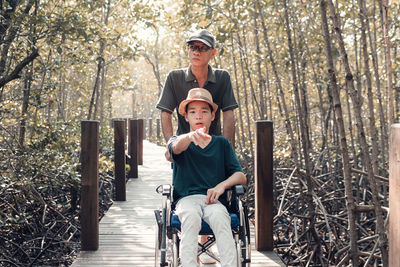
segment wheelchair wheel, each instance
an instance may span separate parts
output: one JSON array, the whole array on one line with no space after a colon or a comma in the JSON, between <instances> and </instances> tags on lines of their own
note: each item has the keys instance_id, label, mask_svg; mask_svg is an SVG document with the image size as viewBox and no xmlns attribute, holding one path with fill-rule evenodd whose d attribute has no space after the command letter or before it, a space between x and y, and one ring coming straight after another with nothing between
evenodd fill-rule
<instances>
[{"instance_id":1,"label":"wheelchair wheel","mask_svg":"<svg viewBox=\"0 0 400 267\"><path fill-rule=\"evenodd\" d=\"M179 263L179 238L175 232L172 237L172 267L178 267Z\"/></svg>"},{"instance_id":2,"label":"wheelchair wheel","mask_svg":"<svg viewBox=\"0 0 400 267\"><path fill-rule=\"evenodd\" d=\"M237 264L238 267L244 267L251 266L247 263L250 263L250 247L248 243L247 242L246 238L242 239L241 237L236 244Z\"/></svg>"},{"instance_id":3,"label":"wheelchair wheel","mask_svg":"<svg viewBox=\"0 0 400 267\"><path fill-rule=\"evenodd\" d=\"M154 260L155 264L154 265L155 267L159 267L160 266L160 262L161 244L161 230L160 232L159 227L156 223L155 230L155 258Z\"/></svg>"},{"instance_id":4,"label":"wheelchair wheel","mask_svg":"<svg viewBox=\"0 0 400 267\"><path fill-rule=\"evenodd\" d=\"M155 267L166 266L172 266L168 264L167 257L167 251L169 246L168 242L167 231L167 215L168 213L167 208L168 204L167 200L163 200L163 207L160 211L155 211L159 214L155 216L160 221L156 224L155 235Z\"/></svg>"},{"instance_id":5,"label":"wheelchair wheel","mask_svg":"<svg viewBox=\"0 0 400 267\"><path fill-rule=\"evenodd\" d=\"M239 236L236 249L237 249L238 267L243 267L250 266L251 258L250 234L249 220L247 214L247 208L243 206L242 215L243 221L243 225L239 227Z\"/></svg>"}]
</instances>

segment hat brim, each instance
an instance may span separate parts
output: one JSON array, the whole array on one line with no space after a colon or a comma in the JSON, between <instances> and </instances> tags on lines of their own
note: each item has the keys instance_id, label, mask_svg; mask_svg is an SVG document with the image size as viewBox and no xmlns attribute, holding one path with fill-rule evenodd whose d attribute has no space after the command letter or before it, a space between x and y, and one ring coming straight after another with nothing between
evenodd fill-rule
<instances>
[{"instance_id":1,"label":"hat brim","mask_svg":"<svg viewBox=\"0 0 400 267\"><path fill-rule=\"evenodd\" d=\"M208 47L213 48L213 46L207 41L203 39L199 38L192 38L188 40L187 39L187 44L188 44L195 41L199 41L207 45Z\"/></svg>"},{"instance_id":2,"label":"hat brim","mask_svg":"<svg viewBox=\"0 0 400 267\"><path fill-rule=\"evenodd\" d=\"M180 115L184 116L186 115L186 111L185 110L187 105L192 102L197 101L199 101L204 102L209 104L213 107L212 114L215 114L218 108L218 105L212 102L207 101L203 99L187 99L189 100L185 100L180 103L178 111Z\"/></svg>"}]
</instances>

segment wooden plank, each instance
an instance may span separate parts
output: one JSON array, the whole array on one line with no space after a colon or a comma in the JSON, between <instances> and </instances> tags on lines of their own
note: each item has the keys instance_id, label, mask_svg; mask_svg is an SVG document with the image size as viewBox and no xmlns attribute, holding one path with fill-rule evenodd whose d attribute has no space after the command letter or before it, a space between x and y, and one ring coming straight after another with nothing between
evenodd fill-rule
<instances>
[{"instance_id":1,"label":"wooden plank","mask_svg":"<svg viewBox=\"0 0 400 267\"><path fill-rule=\"evenodd\" d=\"M166 183L170 183L172 174L171 165L164 158L164 147L154 145L144 140L144 165L139 167L139 179L129 179L126 186L127 198L125 202L115 202L102 219L99 226L99 248L96 252L81 251L72 265L73 267L86 266L91 266L95 267L104 266L127 266L154 267L155 220L153 210L160 207L162 199L155 191L157 185ZM254 230L252 227L252 267L284 266L277 255L273 252L257 252L254 248ZM217 267L221 265L215 264L213 265L204 265L204 267Z\"/></svg>"}]
</instances>

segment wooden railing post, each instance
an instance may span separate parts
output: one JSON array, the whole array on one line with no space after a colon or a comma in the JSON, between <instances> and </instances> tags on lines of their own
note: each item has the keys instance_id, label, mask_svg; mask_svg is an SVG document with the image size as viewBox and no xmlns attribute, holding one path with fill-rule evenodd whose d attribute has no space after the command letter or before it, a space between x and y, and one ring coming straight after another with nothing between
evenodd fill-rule
<instances>
[{"instance_id":1,"label":"wooden railing post","mask_svg":"<svg viewBox=\"0 0 400 267\"><path fill-rule=\"evenodd\" d=\"M126 201L126 179L125 168L126 160L125 153L126 131L126 124L125 120L114 120L114 154L115 176L115 197L116 201Z\"/></svg>"},{"instance_id":2,"label":"wooden railing post","mask_svg":"<svg viewBox=\"0 0 400 267\"><path fill-rule=\"evenodd\" d=\"M270 121L256 121L256 143L255 166L255 246L258 251L273 251L273 123Z\"/></svg>"},{"instance_id":3,"label":"wooden railing post","mask_svg":"<svg viewBox=\"0 0 400 267\"><path fill-rule=\"evenodd\" d=\"M143 120L143 140L146 140L147 136L147 130L146 132L147 124L146 120Z\"/></svg>"},{"instance_id":4,"label":"wooden railing post","mask_svg":"<svg viewBox=\"0 0 400 267\"><path fill-rule=\"evenodd\" d=\"M389 217L389 266L400 266L400 259L399 255L400 249L400 124L393 124L391 127L390 137L389 154L389 208L390 210Z\"/></svg>"},{"instance_id":5,"label":"wooden railing post","mask_svg":"<svg viewBox=\"0 0 400 267\"><path fill-rule=\"evenodd\" d=\"M81 209L80 213L81 227L81 249L85 251L90 251L97 250L99 246L99 180L98 173L99 151L99 121L81 121L81 181L82 185L81 192Z\"/></svg>"},{"instance_id":6,"label":"wooden railing post","mask_svg":"<svg viewBox=\"0 0 400 267\"><path fill-rule=\"evenodd\" d=\"M152 129L153 122L152 118L149 119L148 128L149 132L148 137L149 140L152 140L153 134L153 127Z\"/></svg>"},{"instance_id":7,"label":"wooden railing post","mask_svg":"<svg viewBox=\"0 0 400 267\"><path fill-rule=\"evenodd\" d=\"M143 148L144 130L144 120L142 119L138 119L138 165L143 165Z\"/></svg>"},{"instance_id":8,"label":"wooden railing post","mask_svg":"<svg viewBox=\"0 0 400 267\"><path fill-rule=\"evenodd\" d=\"M138 120L136 119L130 119L129 122L129 135L128 139L129 147L128 151L130 156L129 164L130 166L130 170L128 173L128 178L138 178Z\"/></svg>"}]
</instances>

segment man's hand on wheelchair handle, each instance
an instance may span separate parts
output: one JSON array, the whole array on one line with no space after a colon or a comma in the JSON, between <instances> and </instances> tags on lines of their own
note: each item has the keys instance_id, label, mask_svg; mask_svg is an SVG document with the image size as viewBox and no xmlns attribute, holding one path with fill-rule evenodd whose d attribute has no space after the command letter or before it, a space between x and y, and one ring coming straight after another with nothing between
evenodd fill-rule
<instances>
[{"instance_id":1,"label":"man's hand on wheelchair handle","mask_svg":"<svg viewBox=\"0 0 400 267\"><path fill-rule=\"evenodd\" d=\"M173 162L168 148L167 148L165 152L165 157L167 161L172 162Z\"/></svg>"}]
</instances>

